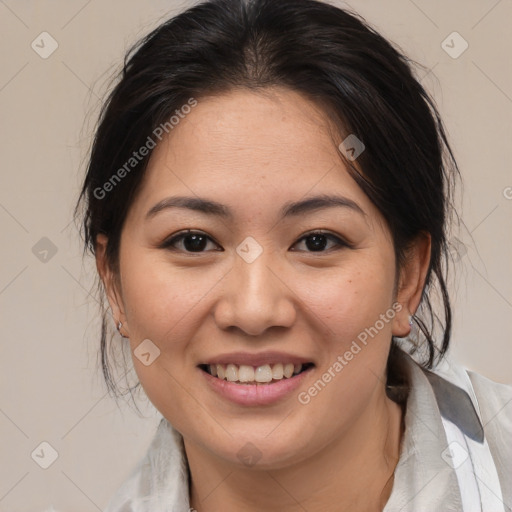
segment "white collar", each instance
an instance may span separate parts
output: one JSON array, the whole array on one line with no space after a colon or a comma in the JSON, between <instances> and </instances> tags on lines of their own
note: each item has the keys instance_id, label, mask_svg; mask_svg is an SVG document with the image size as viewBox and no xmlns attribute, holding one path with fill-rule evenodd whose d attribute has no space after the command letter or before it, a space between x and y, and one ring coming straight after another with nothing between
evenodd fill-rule
<instances>
[{"instance_id":1,"label":"white collar","mask_svg":"<svg viewBox=\"0 0 512 512\"><path fill-rule=\"evenodd\" d=\"M453 363L442 364L432 372L423 369L406 353L402 351L404 367L411 387L407 401L406 426L400 457L395 473L395 481L391 495L384 512L400 510L399 504L410 504L411 494L420 500L421 486L427 486L431 474L436 480L436 486L430 486L427 504L439 503L444 510L460 510L460 498L455 473L440 460L439 453L447 444L442 424L440 411L451 416L462 430L476 435L483 430L478 404L467 388L466 373L464 369ZM188 471L182 436L172 427L166 419L162 418L147 453L109 503L104 512L186 512L190 511Z\"/></svg>"}]
</instances>

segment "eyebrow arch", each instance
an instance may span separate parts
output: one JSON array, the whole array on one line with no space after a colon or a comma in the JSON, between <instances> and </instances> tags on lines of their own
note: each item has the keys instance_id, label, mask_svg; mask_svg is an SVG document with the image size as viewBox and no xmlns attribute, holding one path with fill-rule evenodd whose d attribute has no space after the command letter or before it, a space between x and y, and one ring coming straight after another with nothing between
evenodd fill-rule
<instances>
[{"instance_id":1,"label":"eyebrow arch","mask_svg":"<svg viewBox=\"0 0 512 512\"><path fill-rule=\"evenodd\" d=\"M215 201L196 197L180 196L176 196L163 199L153 206L146 214L146 219L151 218L163 210L174 208L183 208L223 218L232 218L233 215L229 208L222 204ZM338 207L342 207L350 209L366 217L366 214L359 205L352 200L342 196L325 194L312 197L296 202L287 202L280 210L281 219L292 216L297 216L309 212L315 211L326 208Z\"/></svg>"},{"instance_id":2,"label":"eyebrow arch","mask_svg":"<svg viewBox=\"0 0 512 512\"><path fill-rule=\"evenodd\" d=\"M231 218L232 214L227 207L215 201L196 197L178 196L174 196L163 199L153 206L146 214L146 219L152 218L158 213L164 210L172 208L183 208L208 214L224 218Z\"/></svg>"},{"instance_id":3,"label":"eyebrow arch","mask_svg":"<svg viewBox=\"0 0 512 512\"><path fill-rule=\"evenodd\" d=\"M328 195L324 194L322 195L314 196L298 202L290 202L286 203L281 210L281 216L282 218L299 215L305 213L315 211L320 209L336 207L341 207L348 208L366 217L366 214L358 204L352 200L343 196L335 195Z\"/></svg>"}]
</instances>

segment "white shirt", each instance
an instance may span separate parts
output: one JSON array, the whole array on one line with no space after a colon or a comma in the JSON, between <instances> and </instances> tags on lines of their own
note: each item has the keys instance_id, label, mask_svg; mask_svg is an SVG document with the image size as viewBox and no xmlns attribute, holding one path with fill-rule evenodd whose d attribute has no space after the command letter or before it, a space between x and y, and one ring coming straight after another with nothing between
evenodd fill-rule
<instances>
[{"instance_id":1,"label":"white shirt","mask_svg":"<svg viewBox=\"0 0 512 512\"><path fill-rule=\"evenodd\" d=\"M402 440L399 461L395 469L393 489L383 512L512 512L512 386L496 383L480 375L465 369L447 358L433 371L425 370L401 350L400 367L408 384L408 392L406 400L405 429ZM190 512L188 469L181 435L163 417L148 451L110 501L104 512Z\"/></svg>"}]
</instances>

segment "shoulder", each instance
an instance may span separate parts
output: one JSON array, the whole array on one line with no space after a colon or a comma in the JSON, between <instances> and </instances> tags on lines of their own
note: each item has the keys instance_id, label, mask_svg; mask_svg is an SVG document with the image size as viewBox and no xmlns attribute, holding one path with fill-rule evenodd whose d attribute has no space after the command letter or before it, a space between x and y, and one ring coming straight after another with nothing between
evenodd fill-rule
<instances>
[{"instance_id":1,"label":"shoulder","mask_svg":"<svg viewBox=\"0 0 512 512\"><path fill-rule=\"evenodd\" d=\"M146 453L133 470L129 477L121 486L110 500L104 512L169 512L177 510L189 510L188 499L188 468L185 455L182 437L163 416Z\"/></svg>"},{"instance_id":2,"label":"shoulder","mask_svg":"<svg viewBox=\"0 0 512 512\"><path fill-rule=\"evenodd\" d=\"M489 475L483 475L482 460L478 454L487 449L490 453L501 488L501 495L504 503L512 503L512 483L509 478L512 473L512 458L510 450L510 441L512 437L512 386L496 382L476 372L470 370L452 358L445 358L437 367L430 371L423 369L433 391L442 417L456 425L466 437L466 441L474 447L477 458L473 462L473 470L480 480L492 482ZM492 485L487 486L492 489Z\"/></svg>"},{"instance_id":3,"label":"shoulder","mask_svg":"<svg viewBox=\"0 0 512 512\"><path fill-rule=\"evenodd\" d=\"M506 503L512 503L512 482L510 478L512 471L512 459L510 447L510 442L512 438L512 386L495 382L484 376L469 370L467 372L472 383L477 400L484 432L500 478L504 501Z\"/></svg>"},{"instance_id":4,"label":"shoulder","mask_svg":"<svg viewBox=\"0 0 512 512\"><path fill-rule=\"evenodd\" d=\"M449 414L454 409L460 412L463 409L474 407L476 415L481 422L483 427L493 424L498 424L508 430L512 431L512 385L499 383L492 380L483 375L469 369L453 358L446 356L432 369L427 369L408 353L402 349L401 354L402 368L407 368L407 383L409 388L413 383L417 385L422 383L423 379L411 379L411 373L422 373L427 379L429 386L433 391L440 406L440 412Z\"/></svg>"},{"instance_id":5,"label":"shoulder","mask_svg":"<svg viewBox=\"0 0 512 512\"><path fill-rule=\"evenodd\" d=\"M476 394L484 423L491 422L496 418L499 422L507 424L512 428L512 385L504 384L496 382L478 373L468 370L467 371Z\"/></svg>"},{"instance_id":6,"label":"shoulder","mask_svg":"<svg viewBox=\"0 0 512 512\"><path fill-rule=\"evenodd\" d=\"M501 459L506 456L508 466L507 471L512 472L512 457L510 457L510 441L512 438L512 386L496 382L478 373L467 370L470 379L476 396L483 428L485 432L492 450L497 458Z\"/></svg>"},{"instance_id":7,"label":"shoulder","mask_svg":"<svg viewBox=\"0 0 512 512\"><path fill-rule=\"evenodd\" d=\"M512 386L496 382L483 375L469 369L454 359L447 357L437 367L430 371L424 370L431 384L435 389L438 401L443 403L447 409L461 412L460 408L467 409L473 407L486 437L493 436L499 431L512 434Z\"/></svg>"}]
</instances>

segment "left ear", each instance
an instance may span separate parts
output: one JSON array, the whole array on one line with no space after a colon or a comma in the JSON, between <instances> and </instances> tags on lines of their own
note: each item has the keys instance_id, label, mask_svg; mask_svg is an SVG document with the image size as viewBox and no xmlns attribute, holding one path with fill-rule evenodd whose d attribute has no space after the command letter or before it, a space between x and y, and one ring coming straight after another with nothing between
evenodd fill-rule
<instances>
[{"instance_id":1,"label":"left ear","mask_svg":"<svg viewBox=\"0 0 512 512\"><path fill-rule=\"evenodd\" d=\"M405 337L410 333L409 316L415 313L420 303L430 262L431 252L431 237L430 233L422 232L417 237L410 245L405 254L405 261L400 271L397 289L396 301L402 305L402 309L394 316L393 323L392 334L397 337Z\"/></svg>"}]
</instances>

